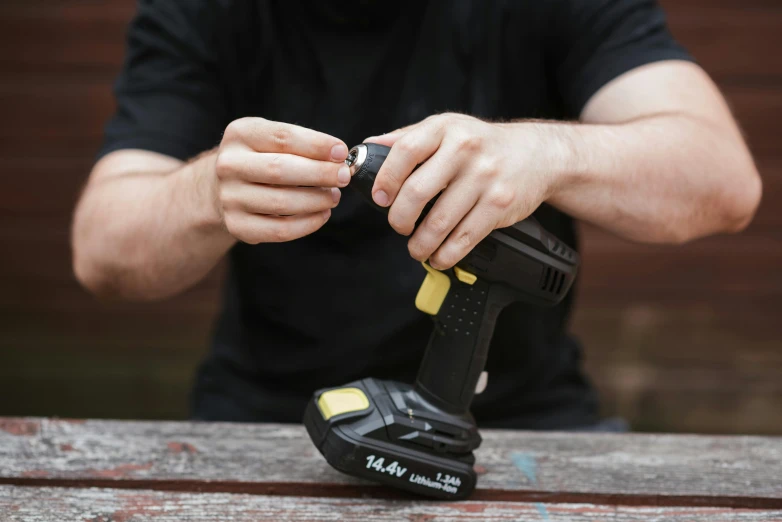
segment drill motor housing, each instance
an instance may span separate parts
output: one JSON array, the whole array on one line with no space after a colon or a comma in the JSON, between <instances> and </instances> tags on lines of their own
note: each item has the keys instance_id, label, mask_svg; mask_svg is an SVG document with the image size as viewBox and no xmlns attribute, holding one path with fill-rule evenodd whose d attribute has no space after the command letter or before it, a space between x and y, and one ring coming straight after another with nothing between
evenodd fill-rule
<instances>
[{"instance_id":1,"label":"drill motor housing","mask_svg":"<svg viewBox=\"0 0 782 522\"><path fill-rule=\"evenodd\" d=\"M485 365L496 320L503 308L516 301L541 306L553 306L560 302L572 286L579 264L579 254L543 229L533 216L511 226L493 231L451 270L437 271L424 263L425 277L416 299L416 307L434 317L434 327L414 384L366 378L343 386L316 391L305 412L304 423L312 440L330 464L343 472L424 495L448 499L463 499L474 489L477 479L473 451L480 446L481 439L469 408ZM381 145L367 143L352 148L347 161L353 174L352 185L376 208L388 212L372 202L371 191L376 176L390 149ZM422 212L419 224L434 204L435 198Z\"/></svg>"}]
</instances>

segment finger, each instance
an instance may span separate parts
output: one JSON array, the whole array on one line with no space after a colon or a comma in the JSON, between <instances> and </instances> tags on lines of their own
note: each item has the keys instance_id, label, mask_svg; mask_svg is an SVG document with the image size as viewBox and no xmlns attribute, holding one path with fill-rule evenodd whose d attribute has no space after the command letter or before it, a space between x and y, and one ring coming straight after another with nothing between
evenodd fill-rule
<instances>
[{"instance_id":1,"label":"finger","mask_svg":"<svg viewBox=\"0 0 782 522\"><path fill-rule=\"evenodd\" d=\"M336 138L314 130L291 124L272 121L261 118L248 117L233 121L226 129L225 136L229 139L240 141L256 152L274 152L301 156L315 160L341 162L347 157L348 149L344 142Z\"/></svg>"},{"instance_id":2,"label":"finger","mask_svg":"<svg viewBox=\"0 0 782 522\"><path fill-rule=\"evenodd\" d=\"M458 224L471 210L479 199L479 192L467 178L460 178L445 189L439 197L437 201L426 217L418 226L408 242L408 249L413 258L419 261L427 261L441 245Z\"/></svg>"},{"instance_id":3,"label":"finger","mask_svg":"<svg viewBox=\"0 0 782 522\"><path fill-rule=\"evenodd\" d=\"M412 233L416 223L427 203L440 193L456 175L457 165L454 161L454 156L447 153L445 149L440 149L405 180L389 211L389 224L399 233L405 235ZM377 179L374 185L377 186Z\"/></svg>"},{"instance_id":4,"label":"finger","mask_svg":"<svg viewBox=\"0 0 782 522\"><path fill-rule=\"evenodd\" d=\"M434 269L444 270L452 267L460 261L481 241L495 228L496 220L488 205L481 205L480 200L454 229L445 241L429 259L430 264Z\"/></svg>"},{"instance_id":5,"label":"finger","mask_svg":"<svg viewBox=\"0 0 782 522\"><path fill-rule=\"evenodd\" d=\"M286 216L291 215L312 213L334 208L338 203L341 196L339 189L335 188L275 186L247 183L237 181L223 185L221 189L221 201L225 210L237 210L255 214Z\"/></svg>"},{"instance_id":6,"label":"finger","mask_svg":"<svg viewBox=\"0 0 782 522\"><path fill-rule=\"evenodd\" d=\"M344 163L340 164L326 161L321 161L290 154L274 153L258 153L241 149L233 151L229 154L222 154L218 159L218 174L224 178L240 179L255 183L292 186L343 187L350 182L350 171Z\"/></svg>"},{"instance_id":7,"label":"finger","mask_svg":"<svg viewBox=\"0 0 782 522\"><path fill-rule=\"evenodd\" d=\"M443 134L442 128L431 124L422 124L414 130L405 134L395 142L379 171L374 183L372 192L374 201L379 205L385 207L392 205L399 191L416 166L426 161L436 152L442 140Z\"/></svg>"},{"instance_id":8,"label":"finger","mask_svg":"<svg viewBox=\"0 0 782 522\"><path fill-rule=\"evenodd\" d=\"M272 216L244 213L232 213L226 215L226 225L233 236L248 244L287 242L306 236L320 229L330 217L331 211L327 210L320 212L290 216Z\"/></svg>"}]
</instances>

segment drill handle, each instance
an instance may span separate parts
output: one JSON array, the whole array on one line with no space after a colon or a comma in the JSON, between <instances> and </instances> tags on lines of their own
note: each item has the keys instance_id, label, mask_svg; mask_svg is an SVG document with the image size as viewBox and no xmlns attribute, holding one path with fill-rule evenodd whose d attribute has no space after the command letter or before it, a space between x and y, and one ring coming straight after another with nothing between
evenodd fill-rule
<instances>
[{"instance_id":1,"label":"drill handle","mask_svg":"<svg viewBox=\"0 0 782 522\"><path fill-rule=\"evenodd\" d=\"M416 380L415 387L419 394L432 404L449 413L462 414L469 411L481 373L484 369L492 336L497 318L504 307L514 300L514 295L507 287L478 279L471 284L461 281L452 269L441 273L449 278L450 284L447 295L435 317L436 325L430 337Z\"/></svg>"}]
</instances>

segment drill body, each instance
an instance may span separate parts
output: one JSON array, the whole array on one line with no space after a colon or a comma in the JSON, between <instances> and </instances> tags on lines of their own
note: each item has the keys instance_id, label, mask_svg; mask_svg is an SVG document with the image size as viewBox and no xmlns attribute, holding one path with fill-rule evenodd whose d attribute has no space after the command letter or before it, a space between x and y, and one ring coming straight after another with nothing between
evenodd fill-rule
<instances>
[{"instance_id":1,"label":"drill body","mask_svg":"<svg viewBox=\"0 0 782 522\"><path fill-rule=\"evenodd\" d=\"M578 254L542 228L534 218L530 217L510 227L495 230L452 269L439 272L423 262L425 276L415 302L418 309L434 317L434 327L414 384L366 378L343 386L316 391L305 412L304 423L312 440L331 465L344 472L425 495L450 499L464 498L474 489L476 482L473 451L481 444L481 439L469 408L483 373L496 320L502 310L515 301L550 307L560 302L573 284L579 262ZM381 145L363 144L351 150L348 159L353 175L352 185L373 204L370 189L390 148ZM419 223L432 207L434 200L424 210Z\"/></svg>"}]
</instances>

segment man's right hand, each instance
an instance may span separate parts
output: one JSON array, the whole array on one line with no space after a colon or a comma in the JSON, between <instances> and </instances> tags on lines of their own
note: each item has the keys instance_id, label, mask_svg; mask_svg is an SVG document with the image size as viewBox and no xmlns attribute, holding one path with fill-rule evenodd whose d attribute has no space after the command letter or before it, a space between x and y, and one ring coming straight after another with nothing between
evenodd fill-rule
<instances>
[{"instance_id":1,"label":"man's right hand","mask_svg":"<svg viewBox=\"0 0 782 522\"><path fill-rule=\"evenodd\" d=\"M83 285L98 295L136 299L157 299L173 295L199 281L238 240L251 244L288 241L307 235L319 229L328 219L340 196L338 187L345 187L350 181L349 168L343 163L348 151L346 145L336 138L304 128L257 118L245 118L229 124L219 148L186 163L172 157L144 150L124 149L109 153L95 165L75 211L73 226L73 258L75 275Z\"/></svg>"},{"instance_id":2,"label":"man's right hand","mask_svg":"<svg viewBox=\"0 0 782 522\"><path fill-rule=\"evenodd\" d=\"M315 232L330 218L332 208L340 201L339 187L344 187L350 182L350 171L344 163L348 150L344 142L323 133L294 125L257 118L242 118L228 125L217 154L215 166L215 186L218 210L229 233L237 239L249 244L290 241Z\"/></svg>"}]
</instances>

